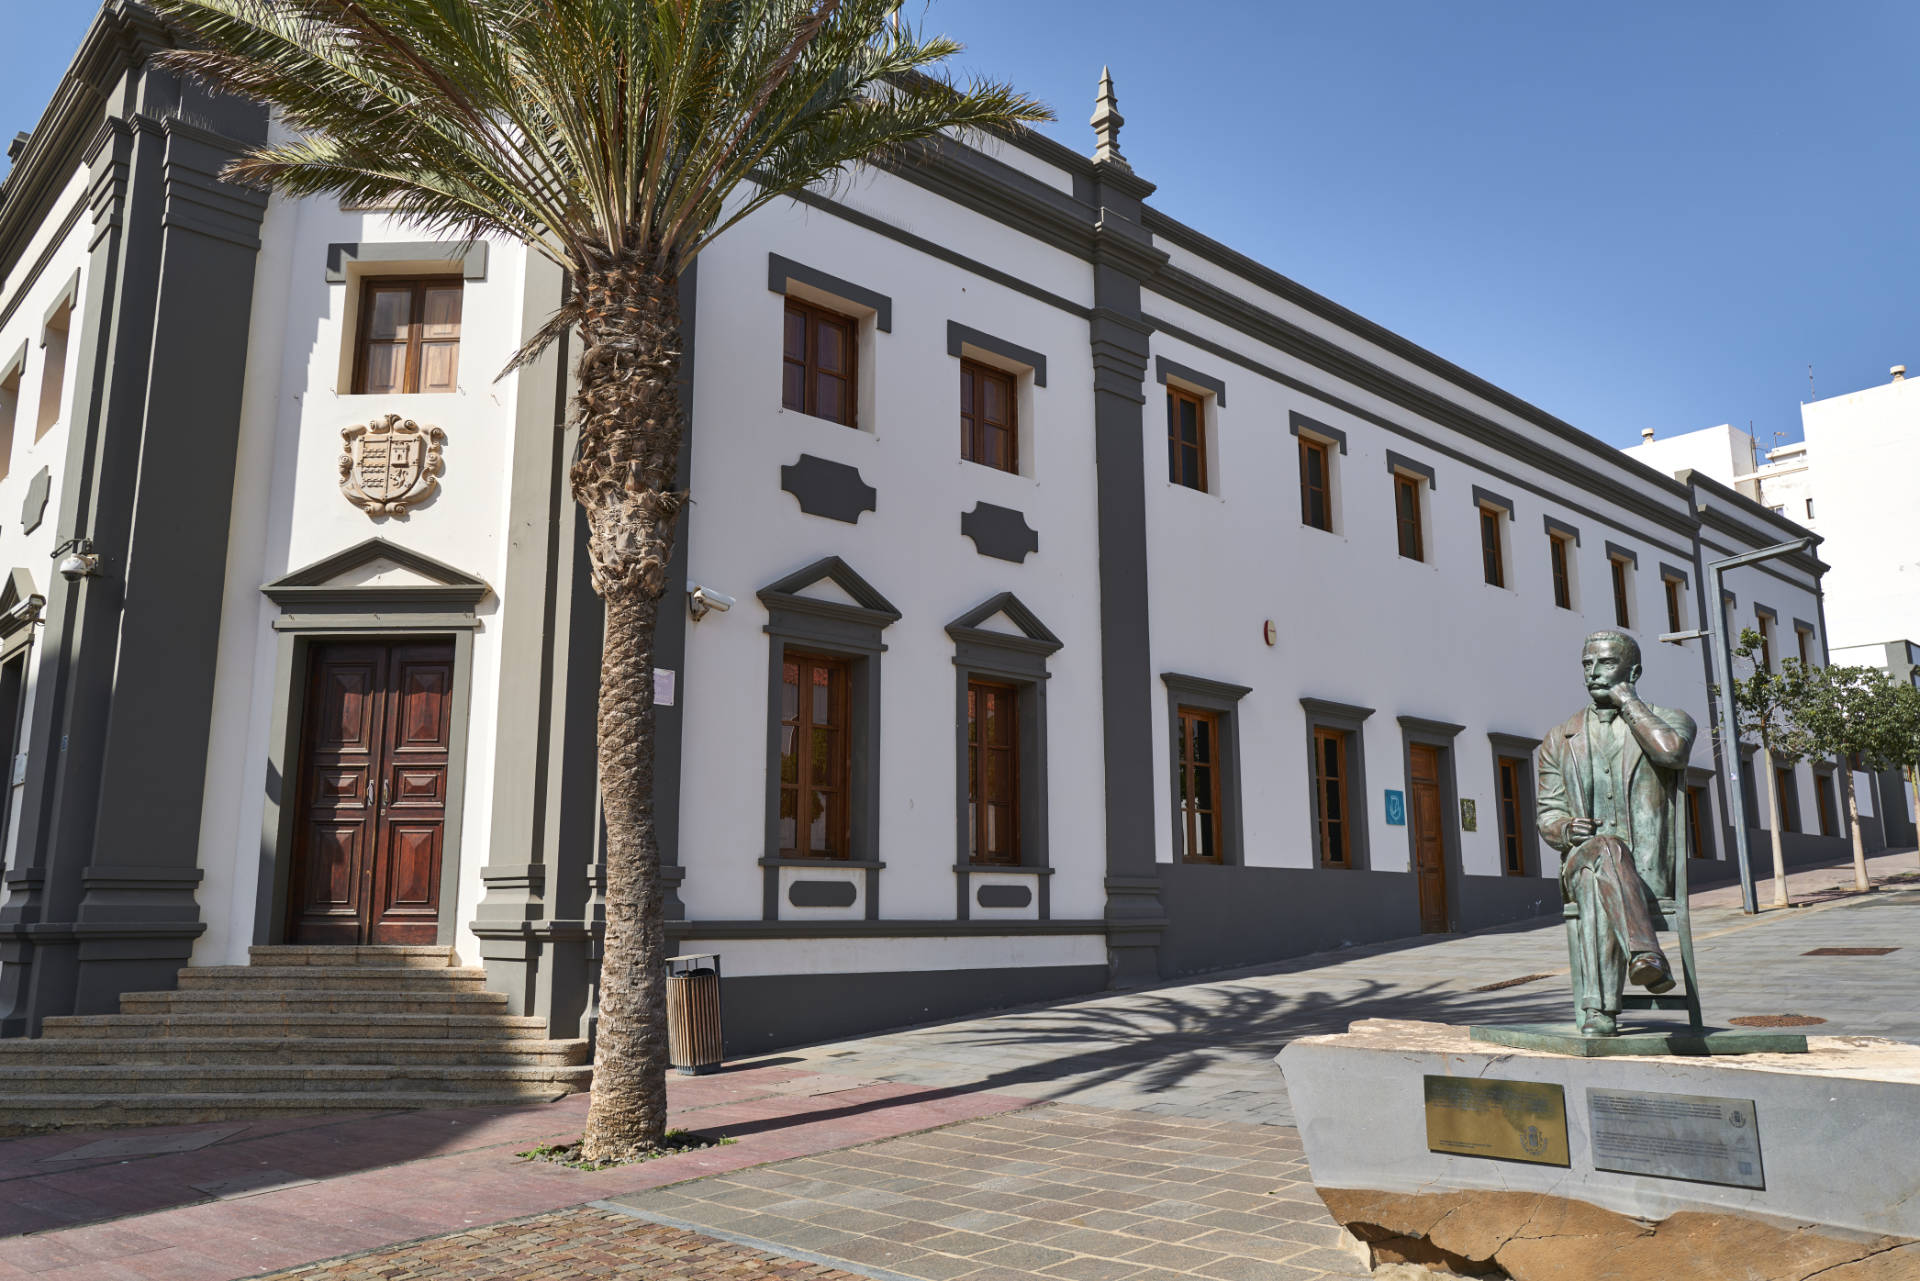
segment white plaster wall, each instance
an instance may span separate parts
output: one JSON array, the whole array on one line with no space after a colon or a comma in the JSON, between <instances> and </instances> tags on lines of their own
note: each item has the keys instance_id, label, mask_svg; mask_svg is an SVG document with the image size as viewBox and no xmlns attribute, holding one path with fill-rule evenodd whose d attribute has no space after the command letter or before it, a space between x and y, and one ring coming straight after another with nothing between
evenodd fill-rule
<instances>
[{"instance_id":1,"label":"white plaster wall","mask_svg":"<svg viewBox=\"0 0 1920 1281\"><path fill-rule=\"evenodd\" d=\"M765 810L768 640L757 590L825 555L840 555L904 615L883 634L880 825L880 916L891 919L952 919L955 899L955 667L946 624L1001 590L1013 590L1065 644L1049 662L1049 837L1054 917L1088 919L1104 910L1105 849L1090 355L1085 321L825 213L782 202L756 213L700 257L689 549L689 580L734 595L741 604L690 627L680 695L685 709L681 809L682 896L692 920L760 917ZM766 288L769 251L892 296L892 333L871 336L872 412L860 431L781 409L782 297ZM950 318L1048 356L1048 386L1031 392L1032 417L1021 424L1025 474L1006 474L958 458L958 361L945 350ZM938 240L1086 303L1091 297L1088 267L936 201L912 185L879 175L846 192L849 201L924 233L938 217ZM851 525L804 514L780 485L780 468L805 453L852 465L878 490L877 509ZM1040 551L1019 565L981 556L960 532L960 516L980 500L1022 511L1040 536ZM917 940L912 949L925 956L952 956L944 941Z\"/></svg>"},{"instance_id":2,"label":"white plaster wall","mask_svg":"<svg viewBox=\"0 0 1920 1281\"><path fill-rule=\"evenodd\" d=\"M506 551L505 528L518 378L494 379L520 341L525 248L492 241L486 279L465 281L458 392L444 395L358 396L338 391L348 297L358 284L326 281L326 247L335 242L416 242L431 239L378 212L347 212L332 201L275 199L269 207L257 271L234 515L202 830L200 898L209 927L196 946L193 964L239 963L252 939L261 862L268 735L275 710L276 608L260 589L285 574L378 535L486 580L495 589L477 611L460 840L461 872L457 900L441 906L457 924L456 949L467 959L478 954L468 928L481 892L479 870L487 860L500 663L497 639ZM404 517L372 519L339 491L341 429L392 411L445 430L444 470L438 495Z\"/></svg>"},{"instance_id":3,"label":"white plaster wall","mask_svg":"<svg viewBox=\"0 0 1920 1281\"><path fill-rule=\"evenodd\" d=\"M82 351L92 318L85 314L90 224L85 216L56 241L65 212L84 198L88 177L83 169L75 173L50 208L55 214L38 228L11 269L0 280L0 300L18 299L18 305L0 328L0 362L9 361L24 343L27 350L11 441L0 483L0 547L5 547L0 572L25 567L40 594L48 595L53 572L52 554L72 520L61 508L67 444L74 408ZM35 438L48 351L41 346L46 311L78 270L82 273L71 319L65 359L63 397L57 420ZM20 824L18 806L23 787L13 784L12 760L0 759L0 792L6 812L5 865L12 867ZM32 478L44 467L50 470L50 491L42 522L32 534L25 533L20 516ZM26 737L38 688L39 649L44 624L36 624L35 651L28 659L20 752L35 750ZM33 267L50 248L53 252L38 276L28 284ZM0 886L0 902L9 893Z\"/></svg>"},{"instance_id":4,"label":"white plaster wall","mask_svg":"<svg viewBox=\"0 0 1920 1281\"><path fill-rule=\"evenodd\" d=\"M1695 470L1729 487L1755 470L1756 457L1753 436L1727 423L1717 426L1654 439L1622 450L1628 456L1661 473L1671 475L1684 470Z\"/></svg>"},{"instance_id":5,"label":"white plaster wall","mask_svg":"<svg viewBox=\"0 0 1920 1281\"><path fill-rule=\"evenodd\" d=\"M1801 406L1810 465L1816 470L1816 501L1820 532L1827 541L1819 551L1832 568L1827 578L1829 623L1835 643L1847 645L1876 643L1920 635L1920 505L1914 498L1914 478L1920 475L1920 379L1885 384Z\"/></svg>"}]
</instances>

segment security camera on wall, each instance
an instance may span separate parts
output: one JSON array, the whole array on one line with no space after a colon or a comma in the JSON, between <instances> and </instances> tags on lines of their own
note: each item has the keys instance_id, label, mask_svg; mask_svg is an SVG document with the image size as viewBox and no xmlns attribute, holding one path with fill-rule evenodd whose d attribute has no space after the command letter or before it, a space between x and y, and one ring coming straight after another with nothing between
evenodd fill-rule
<instances>
[{"instance_id":1,"label":"security camera on wall","mask_svg":"<svg viewBox=\"0 0 1920 1281\"><path fill-rule=\"evenodd\" d=\"M689 606L691 617L696 621L704 617L710 612L725 612L735 604L735 598L707 587L696 585L690 588Z\"/></svg>"}]
</instances>

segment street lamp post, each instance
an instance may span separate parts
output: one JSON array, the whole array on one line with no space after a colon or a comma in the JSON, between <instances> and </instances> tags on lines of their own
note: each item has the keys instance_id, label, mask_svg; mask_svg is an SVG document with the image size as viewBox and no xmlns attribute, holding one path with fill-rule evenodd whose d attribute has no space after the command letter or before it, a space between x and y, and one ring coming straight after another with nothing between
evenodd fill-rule
<instances>
[{"instance_id":1,"label":"street lamp post","mask_svg":"<svg viewBox=\"0 0 1920 1281\"><path fill-rule=\"evenodd\" d=\"M1749 858L1749 846L1745 818L1744 781L1741 773L1737 713L1732 694L1733 638L1727 633L1723 586L1726 570L1774 559L1812 546L1816 540L1810 537L1782 543L1707 564L1708 625L1707 629L1663 635L1660 640L1709 639L1720 696L1717 701L1723 772L1731 826L1733 830L1744 914L1757 914L1757 904Z\"/></svg>"}]
</instances>

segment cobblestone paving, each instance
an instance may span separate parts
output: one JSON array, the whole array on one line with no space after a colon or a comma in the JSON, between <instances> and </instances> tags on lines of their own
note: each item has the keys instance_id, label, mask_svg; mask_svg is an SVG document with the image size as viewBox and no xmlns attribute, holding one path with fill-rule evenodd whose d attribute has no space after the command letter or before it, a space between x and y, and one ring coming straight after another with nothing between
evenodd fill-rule
<instances>
[{"instance_id":1,"label":"cobblestone paving","mask_svg":"<svg viewBox=\"0 0 1920 1281\"><path fill-rule=\"evenodd\" d=\"M273 1274L267 1281L479 1281L490 1278L528 1281L607 1277L712 1279L828 1281L862 1281L854 1274L635 1219L629 1215L588 1207L487 1227L331 1262L311 1265Z\"/></svg>"},{"instance_id":2,"label":"cobblestone paving","mask_svg":"<svg viewBox=\"0 0 1920 1281\"><path fill-rule=\"evenodd\" d=\"M1289 1128L1216 1120L1152 1117L1130 1112L1062 1104L612 1199L656 1221L723 1233L750 1244L779 1242L850 1266L922 1281L1004 1281L1032 1277L1082 1281L1153 1281L1157 1278L1200 1277L1228 1281L1316 1281L1365 1275L1337 1246L1338 1232L1311 1186L1297 1134Z\"/></svg>"}]
</instances>

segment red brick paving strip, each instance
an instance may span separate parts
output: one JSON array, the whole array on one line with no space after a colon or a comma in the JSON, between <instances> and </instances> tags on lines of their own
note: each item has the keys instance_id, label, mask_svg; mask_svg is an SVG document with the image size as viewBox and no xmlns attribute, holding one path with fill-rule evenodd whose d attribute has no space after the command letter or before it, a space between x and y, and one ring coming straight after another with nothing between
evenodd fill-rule
<instances>
[{"instance_id":1,"label":"red brick paving strip","mask_svg":"<svg viewBox=\"0 0 1920 1281\"><path fill-rule=\"evenodd\" d=\"M463 1232L332 1262L320 1263L274 1274L265 1281L517 1281L622 1275L637 1278L746 1281L758 1278L816 1281L866 1281L865 1277L600 1210L576 1209Z\"/></svg>"}]
</instances>

